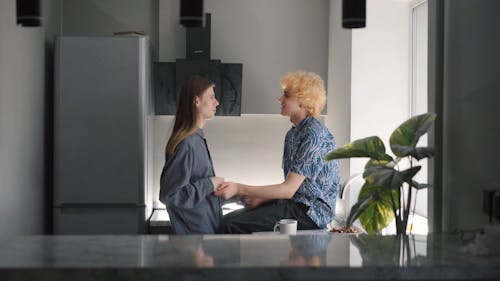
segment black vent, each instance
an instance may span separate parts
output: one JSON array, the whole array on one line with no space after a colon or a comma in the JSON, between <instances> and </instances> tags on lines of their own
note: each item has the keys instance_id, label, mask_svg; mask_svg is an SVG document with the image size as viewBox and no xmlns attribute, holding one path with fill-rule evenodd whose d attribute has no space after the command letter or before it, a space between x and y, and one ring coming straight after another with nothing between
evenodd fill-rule
<instances>
[{"instance_id":1,"label":"black vent","mask_svg":"<svg viewBox=\"0 0 500 281\"><path fill-rule=\"evenodd\" d=\"M176 62L156 62L154 65L154 77L153 77L155 100L155 114L160 115L175 115L176 111L178 97L180 89L184 81L191 75L201 75L207 77L215 83L215 94L220 104L217 109L216 115L223 116L237 116L241 115L242 76L243 66L241 63L223 63L219 60L212 60L210 57L211 23L211 14L205 14L205 27L190 27L186 28L186 59L177 59Z\"/></svg>"},{"instance_id":2,"label":"black vent","mask_svg":"<svg viewBox=\"0 0 500 281\"><path fill-rule=\"evenodd\" d=\"M211 34L211 15L206 13L205 22L205 27L194 27L186 29L186 59L201 59L210 60L211 52L210 54Z\"/></svg>"}]
</instances>

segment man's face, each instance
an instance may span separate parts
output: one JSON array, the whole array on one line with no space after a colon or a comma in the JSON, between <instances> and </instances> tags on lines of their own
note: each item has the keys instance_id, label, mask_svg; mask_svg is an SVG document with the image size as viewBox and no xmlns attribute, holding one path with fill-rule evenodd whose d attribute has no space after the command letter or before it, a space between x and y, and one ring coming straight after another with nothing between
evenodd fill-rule
<instances>
[{"instance_id":1,"label":"man's face","mask_svg":"<svg viewBox=\"0 0 500 281\"><path fill-rule=\"evenodd\" d=\"M281 115L286 116L291 116L295 114L301 110L301 107L299 102L295 96L290 93L286 91L283 91L283 95L279 98L280 106L280 111Z\"/></svg>"}]
</instances>

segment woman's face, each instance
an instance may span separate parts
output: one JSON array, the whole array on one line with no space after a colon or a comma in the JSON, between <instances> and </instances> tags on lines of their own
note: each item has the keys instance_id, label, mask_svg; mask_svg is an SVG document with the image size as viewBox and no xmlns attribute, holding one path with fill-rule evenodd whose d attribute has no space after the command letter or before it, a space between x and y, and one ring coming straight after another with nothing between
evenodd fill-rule
<instances>
[{"instance_id":1,"label":"woman's face","mask_svg":"<svg viewBox=\"0 0 500 281\"><path fill-rule=\"evenodd\" d=\"M220 104L219 103L215 97L215 95L213 87L209 87L201 96L202 97L196 97L196 107L201 118L205 120L206 119L212 119L214 116L216 111L216 107Z\"/></svg>"},{"instance_id":2,"label":"woman's face","mask_svg":"<svg viewBox=\"0 0 500 281\"><path fill-rule=\"evenodd\" d=\"M280 111L281 115L286 116L291 116L301 111L301 107L299 102L295 96L286 91L283 91L283 95L279 98L280 106Z\"/></svg>"}]
</instances>

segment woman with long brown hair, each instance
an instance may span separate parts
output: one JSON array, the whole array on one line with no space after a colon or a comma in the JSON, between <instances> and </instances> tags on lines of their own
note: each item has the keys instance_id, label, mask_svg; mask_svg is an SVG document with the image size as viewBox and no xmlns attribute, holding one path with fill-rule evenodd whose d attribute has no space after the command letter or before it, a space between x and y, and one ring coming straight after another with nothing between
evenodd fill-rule
<instances>
[{"instance_id":1,"label":"woman with long brown hair","mask_svg":"<svg viewBox=\"0 0 500 281\"><path fill-rule=\"evenodd\" d=\"M214 83L202 76L190 76L181 88L174 126L165 150L166 158L160 181L160 201L165 204L170 218L174 234L203 234L214 233L222 219L221 198L214 196L213 192L225 179L215 176L212 162L204 134L202 129L207 120L214 117L218 103L214 91Z\"/></svg>"}]
</instances>

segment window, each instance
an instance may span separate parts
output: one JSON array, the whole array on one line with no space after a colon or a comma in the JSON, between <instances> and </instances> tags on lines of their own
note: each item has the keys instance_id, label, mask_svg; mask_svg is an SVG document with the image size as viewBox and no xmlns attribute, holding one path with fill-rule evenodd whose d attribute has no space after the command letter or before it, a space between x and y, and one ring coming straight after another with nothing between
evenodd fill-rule
<instances>
[{"instance_id":1,"label":"window","mask_svg":"<svg viewBox=\"0 0 500 281\"><path fill-rule=\"evenodd\" d=\"M410 41L410 111L411 116L413 116L428 112L427 97L427 58L428 26L428 5L426 0L415 0L410 3L411 22ZM428 230L427 219L427 190L425 189L417 192L416 201L415 213L409 223L413 225L412 233L421 234L427 234ZM424 184L428 182L427 166L427 159L423 159L418 163L423 167L414 179ZM423 136L419 141L418 146L427 146L427 136Z\"/></svg>"}]
</instances>

